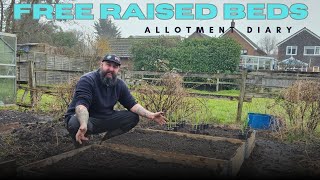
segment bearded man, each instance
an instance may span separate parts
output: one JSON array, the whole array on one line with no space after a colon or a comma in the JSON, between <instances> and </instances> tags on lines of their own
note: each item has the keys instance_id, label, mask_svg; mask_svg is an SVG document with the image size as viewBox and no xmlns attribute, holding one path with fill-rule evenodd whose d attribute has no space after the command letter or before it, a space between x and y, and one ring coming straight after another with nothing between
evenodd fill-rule
<instances>
[{"instance_id":1,"label":"bearded man","mask_svg":"<svg viewBox=\"0 0 320 180\"><path fill-rule=\"evenodd\" d=\"M119 56L108 54L101 60L100 67L98 70L82 75L76 86L72 101L69 106L65 115L65 120L66 127L70 134L76 148L83 146L83 141L88 141L87 135L106 132L104 139L108 139L127 132L137 125L139 121L139 116L147 118L156 122L161 125L166 124L166 119L163 115L163 112L156 112L154 113L147 110L136 102L135 98L133 97L124 81L116 77L120 69L121 63ZM120 111L114 110L114 106L118 102L128 110L122 110Z\"/></svg>"}]
</instances>

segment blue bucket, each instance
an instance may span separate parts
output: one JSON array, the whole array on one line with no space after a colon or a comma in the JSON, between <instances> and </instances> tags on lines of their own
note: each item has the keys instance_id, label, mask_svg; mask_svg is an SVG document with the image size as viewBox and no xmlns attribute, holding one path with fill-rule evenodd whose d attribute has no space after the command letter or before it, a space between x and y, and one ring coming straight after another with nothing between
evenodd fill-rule
<instances>
[{"instance_id":1,"label":"blue bucket","mask_svg":"<svg viewBox=\"0 0 320 180\"><path fill-rule=\"evenodd\" d=\"M248 126L253 129L269 129L271 124L271 115L255 113L248 113Z\"/></svg>"}]
</instances>

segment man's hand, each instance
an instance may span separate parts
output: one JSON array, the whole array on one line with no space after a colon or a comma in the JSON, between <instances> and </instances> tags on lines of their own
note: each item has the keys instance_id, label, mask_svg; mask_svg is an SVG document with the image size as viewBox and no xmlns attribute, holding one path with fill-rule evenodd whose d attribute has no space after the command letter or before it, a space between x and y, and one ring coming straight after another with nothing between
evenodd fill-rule
<instances>
[{"instance_id":1,"label":"man's hand","mask_svg":"<svg viewBox=\"0 0 320 180\"><path fill-rule=\"evenodd\" d=\"M149 111L144 108L139 104L137 104L135 105L129 110L139 115L144 117L155 121L159 124L162 125L166 124L167 119L163 116L164 114L163 112L159 112L153 113Z\"/></svg>"},{"instance_id":2,"label":"man's hand","mask_svg":"<svg viewBox=\"0 0 320 180\"><path fill-rule=\"evenodd\" d=\"M151 119L157 122L158 124L162 125L166 124L166 120L167 121L166 117L164 117L164 113L162 112L155 112L157 113L153 113L151 117Z\"/></svg>"},{"instance_id":3,"label":"man's hand","mask_svg":"<svg viewBox=\"0 0 320 180\"><path fill-rule=\"evenodd\" d=\"M80 143L78 144L82 144L82 140L86 140L84 141L90 140L86 137L85 136L85 135L87 131L87 124L84 124L80 126L78 131L76 135L76 141Z\"/></svg>"}]
</instances>

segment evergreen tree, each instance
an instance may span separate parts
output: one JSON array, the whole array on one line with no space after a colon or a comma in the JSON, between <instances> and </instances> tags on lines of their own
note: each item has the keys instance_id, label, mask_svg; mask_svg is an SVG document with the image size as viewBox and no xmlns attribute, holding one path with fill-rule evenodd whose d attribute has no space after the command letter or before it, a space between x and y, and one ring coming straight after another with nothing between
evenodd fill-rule
<instances>
[{"instance_id":1,"label":"evergreen tree","mask_svg":"<svg viewBox=\"0 0 320 180\"><path fill-rule=\"evenodd\" d=\"M109 19L105 20L99 19L100 20L94 23L94 27L98 36L99 37L103 37L108 39L113 38L119 38L121 37L121 33L119 28Z\"/></svg>"}]
</instances>

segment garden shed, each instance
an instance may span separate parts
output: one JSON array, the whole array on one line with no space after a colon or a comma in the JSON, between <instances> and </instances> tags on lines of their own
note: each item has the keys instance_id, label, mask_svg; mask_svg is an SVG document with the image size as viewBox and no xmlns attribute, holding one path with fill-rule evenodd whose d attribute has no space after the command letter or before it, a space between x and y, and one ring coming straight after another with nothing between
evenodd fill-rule
<instances>
[{"instance_id":1,"label":"garden shed","mask_svg":"<svg viewBox=\"0 0 320 180\"><path fill-rule=\"evenodd\" d=\"M16 56L17 38L15 34L4 33L0 32L0 106L11 104L14 104L16 99Z\"/></svg>"}]
</instances>

